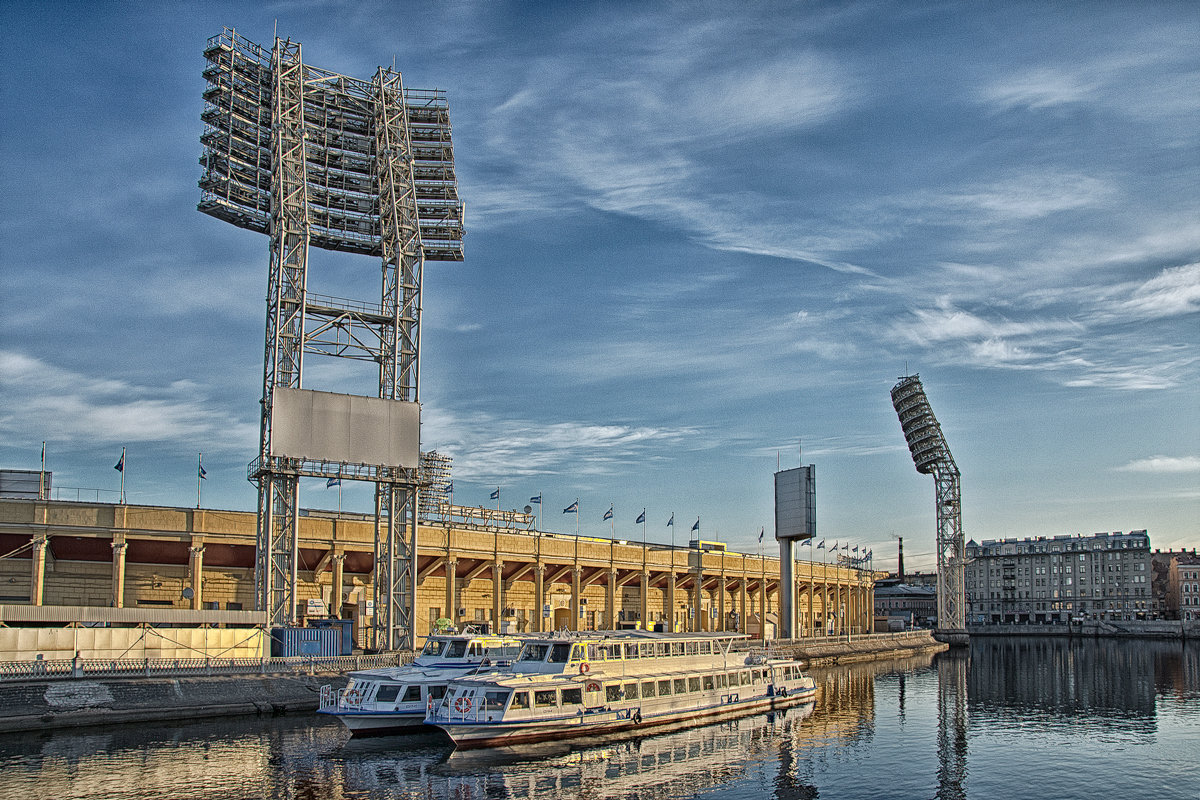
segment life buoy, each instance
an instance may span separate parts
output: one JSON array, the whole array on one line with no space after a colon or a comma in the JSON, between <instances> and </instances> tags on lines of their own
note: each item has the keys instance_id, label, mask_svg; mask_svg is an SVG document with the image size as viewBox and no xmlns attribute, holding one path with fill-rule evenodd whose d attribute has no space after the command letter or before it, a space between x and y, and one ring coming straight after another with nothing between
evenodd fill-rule
<instances>
[{"instance_id":1,"label":"life buoy","mask_svg":"<svg viewBox=\"0 0 1200 800\"><path fill-rule=\"evenodd\" d=\"M358 689L351 689L347 691L345 698L347 705L359 705L362 695Z\"/></svg>"},{"instance_id":2,"label":"life buoy","mask_svg":"<svg viewBox=\"0 0 1200 800\"><path fill-rule=\"evenodd\" d=\"M427 711L432 711L434 706L434 700L431 694L427 701Z\"/></svg>"},{"instance_id":3,"label":"life buoy","mask_svg":"<svg viewBox=\"0 0 1200 800\"><path fill-rule=\"evenodd\" d=\"M467 713L471 707L471 699L466 696L460 696L455 701L455 708L461 713Z\"/></svg>"},{"instance_id":4,"label":"life buoy","mask_svg":"<svg viewBox=\"0 0 1200 800\"><path fill-rule=\"evenodd\" d=\"M586 662L581 663L579 668L580 674L587 674L590 670L590 665Z\"/></svg>"},{"instance_id":5,"label":"life buoy","mask_svg":"<svg viewBox=\"0 0 1200 800\"><path fill-rule=\"evenodd\" d=\"M640 708L633 713L632 720L635 724L640 724L642 720L642 715L641 717Z\"/></svg>"},{"instance_id":6,"label":"life buoy","mask_svg":"<svg viewBox=\"0 0 1200 800\"><path fill-rule=\"evenodd\" d=\"M585 687L587 692L596 692L600 691L601 687L600 683L594 682L588 682Z\"/></svg>"}]
</instances>

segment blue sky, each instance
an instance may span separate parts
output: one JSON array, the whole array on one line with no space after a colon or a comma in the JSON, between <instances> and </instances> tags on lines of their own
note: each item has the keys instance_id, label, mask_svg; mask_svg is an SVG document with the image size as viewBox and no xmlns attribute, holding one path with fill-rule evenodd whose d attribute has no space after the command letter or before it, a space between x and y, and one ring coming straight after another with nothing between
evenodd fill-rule
<instances>
[{"instance_id":1,"label":"blue sky","mask_svg":"<svg viewBox=\"0 0 1200 800\"><path fill-rule=\"evenodd\" d=\"M634 519L646 507L650 541L671 541L666 520L675 513L681 542L697 517L706 536L755 552L759 527L772 528L772 472L804 462L817 464L819 536L873 547L877 565L894 565L894 536L904 536L908 568L933 566L933 480L914 471L888 393L904 372L919 372L962 473L964 531L973 539L1148 529L1153 547L1200 546L1200 11L1194 3L741 3L511 3L95 4L5 3L0 149L0 467L36 469L43 439L57 486L116 490L119 450L128 447L128 501L194 506L197 452L205 453L204 506L253 510L256 489L244 479L257 445L268 239L197 213L204 43L227 26L268 47L274 30L302 42L307 62L361 78L394 59L408 86L448 91L468 230L465 264L430 263L425 271L422 375L423 445L454 457L455 502L518 507L542 493L547 530L574 531L576 518L559 512L578 497L582 532L608 535L602 513L613 503L618 537L640 538ZM312 251L309 288L328 295L375 298L379 266L371 259ZM371 375L342 360L307 360L308 388L370 392ZM303 506L337 507L337 493L314 481L302 486ZM367 486L345 486L345 508L369 507Z\"/></svg>"}]
</instances>

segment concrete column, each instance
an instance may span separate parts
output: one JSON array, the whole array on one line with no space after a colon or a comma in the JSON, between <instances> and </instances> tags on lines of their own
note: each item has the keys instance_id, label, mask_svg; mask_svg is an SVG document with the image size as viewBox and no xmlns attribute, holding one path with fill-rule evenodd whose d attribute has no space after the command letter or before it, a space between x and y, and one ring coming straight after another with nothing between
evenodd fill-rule
<instances>
[{"instance_id":1,"label":"concrete column","mask_svg":"<svg viewBox=\"0 0 1200 800\"><path fill-rule=\"evenodd\" d=\"M570 630L582 630L583 627L580 622L581 610L581 569L577 567L572 569L571 596L570 607L572 620Z\"/></svg>"},{"instance_id":2,"label":"concrete column","mask_svg":"<svg viewBox=\"0 0 1200 800\"><path fill-rule=\"evenodd\" d=\"M767 619L766 615L767 609L767 594L765 577L760 574L760 583L758 591L758 609L760 625L760 634L765 640L766 636L766 629Z\"/></svg>"},{"instance_id":3,"label":"concrete column","mask_svg":"<svg viewBox=\"0 0 1200 800\"><path fill-rule=\"evenodd\" d=\"M702 598L703 594L702 584L703 576L702 568L698 568L695 576L692 600L692 606L693 610L691 631L696 632L702 631L707 629L703 616Z\"/></svg>"},{"instance_id":4,"label":"concrete column","mask_svg":"<svg viewBox=\"0 0 1200 800\"><path fill-rule=\"evenodd\" d=\"M544 589L545 565L539 562L534 569L534 586L535 604L534 617L532 621L532 632L545 632L552 623L543 616L546 603L546 598Z\"/></svg>"},{"instance_id":5,"label":"concrete column","mask_svg":"<svg viewBox=\"0 0 1200 800\"><path fill-rule=\"evenodd\" d=\"M445 593L445 615L457 627L459 623L457 608L456 576L457 566L457 558L449 557L446 562Z\"/></svg>"},{"instance_id":6,"label":"concrete column","mask_svg":"<svg viewBox=\"0 0 1200 800\"><path fill-rule=\"evenodd\" d=\"M32 542L30 597L30 605L43 606L45 576L46 556L48 541L44 533L34 534Z\"/></svg>"},{"instance_id":7,"label":"concrete column","mask_svg":"<svg viewBox=\"0 0 1200 800\"><path fill-rule=\"evenodd\" d=\"M676 611L675 602L676 576L673 564L672 562L668 576L668 580L664 600L664 614L666 618L666 626L667 632L674 632L676 623L675 617Z\"/></svg>"},{"instance_id":8,"label":"concrete column","mask_svg":"<svg viewBox=\"0 0 1200 800\"><path fill-rule=\"evenodd\" d=\"M193 596L191 600L191 609L196 610L202 609L203 561L203 555L204 549L203 540L197 537L192 538L193 543L189 550L189 575Z\"/></svg>"},{"instance_id":9,"label":"concrete column","mask_svg":"<svg viewBox=\"0 0 1200 800\"><path fill-rule=\"evenodd\" d=\"M747 577L743 564L743 569L740 580L740 588L739 592L740 598L739 607L740 623L739 632L743 634L748 634L748 621L749 617Z\"/></svg>"},{"instance_id":10,"label":"concrete column","mask_svg":"<svg viewBox=\"0 0 1200 800\"><path fill-rule=\"evenodd\" d=\"M122 608L125 583L126 550L128 545L122 535L118 534L114 539L111 546L113 551L112 556L111 607L116 608Z\"/></svg>"},{"instance_id":11,"label":"concrete column","mask_svg":"<svg viewBox=\"0 0 1200 800\"><path fill-rule=\"evenodd\" d=\"M648 601L650 590L650 575L648 571L644 569L641 574L640 579L640 603L639 610L642 628L647 630L652 628L649 617L649 605Z\"/></svg>"},{"instance_id":12,"label":"concrete column","mask_svg":"<svg viewBox=\"0 0 1200 800\"><path fill-rule=\"evenodd\" d=\"M714 630L725 631L727 624L727 614L726 599L727 589L726 576L724 572L724 556L722 556L722 571L718 579L717 592L717 597L718 615Z\"/></svg>"},{"instance_id":13,"label":"concrete column","mask_svg":"<svg viewBox=\"0 0 1200 800\"><path fill-rule=\"evenodd\" d=\"M492 593L493 597L492 610L492 630L493 634L502 632L503 610L503 561L497 560L492 565Z\"/></svg>"},{"instance_id":14,"label":"concrete column","mask_svg":"<svg viewBox=\"0 0 1200 800\"><path fill-rule=\"evenodd\" d=\"M332 575L330 601L331 606L330 611L334 618L341 618L344 599L344 564L346 553L335 551L332 557Z\"/></svg>"},{"instance_id":15,"label":"concrete column","mask_svg":"<svg viewBox=\"0 0 1200 800\"><path fill-rule=\"evenodd\" d=\"M606 625L609 630L617 630L617 619L616 598L617 586L616 586L618 575L615 569L610 569L607 574L606 597L606 606L605 613Z\"/></svg>"}]
</instances>

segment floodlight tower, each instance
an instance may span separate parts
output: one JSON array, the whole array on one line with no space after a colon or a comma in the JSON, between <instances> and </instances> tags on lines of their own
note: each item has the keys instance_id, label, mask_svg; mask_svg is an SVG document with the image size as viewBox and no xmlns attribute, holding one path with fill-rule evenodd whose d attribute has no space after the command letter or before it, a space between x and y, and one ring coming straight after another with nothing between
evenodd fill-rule
<instances>
[{"instance_id":1,"label":"floodlight tower","mask_svg":"<svg viewBox=\"0 0 1200 800\"><path fill-rule=\"evenodd\" d=\"M308 477L374 481L376 490L375 594L372 645L380 650L414 646L415 558L419 476L419 379L421 282L425 260L462 261L463 210L457 191L448 109L444 92L404 88L400 74L381 66L370 81L352 78L303 63L300 43L276 38L270 51L227 29L205 47L206 77L200 211L243 228L268 234L270 255L259 456L250 464L248 477L259 489L255 603L273 626L295 624L297 617L299 478ZM315 295L307 290L309 246L372 256L382 260L382 286L379 303ZM306 353L373 362L378 365L378 391L375 398L302 389Z\"/></svg>"},{"instance_id":2,"label":"floodlight tower","mask_svg":"<svg viewBox=\"0 0 1200 800\"><path fill-rule=\"evenodd\" d=\"M937 568L938 638L951 644L967 644L965 619L965 547L961 521L960 492L960 474L918 376L901 377L891 391L891 397L917 471L922 474L933 474L935 481L937 532Z\"/></svg>"},{"instance_id":3,"label":"floodlight tower","mask_svg":"<svg viewBox=\"0 0 1200 800\"><path fill-rule=\"evenodd\" d=\"M807 465L775 473L775 537L779 544L780 584L779 592L780 604L780 637L786 639L796 638L798 633L799 612L796 606L795 557L793 543L813 538L816 532L815 465ZM806 625L807 633L811 635L811 623Z\"/></svg>"}]
</instances>

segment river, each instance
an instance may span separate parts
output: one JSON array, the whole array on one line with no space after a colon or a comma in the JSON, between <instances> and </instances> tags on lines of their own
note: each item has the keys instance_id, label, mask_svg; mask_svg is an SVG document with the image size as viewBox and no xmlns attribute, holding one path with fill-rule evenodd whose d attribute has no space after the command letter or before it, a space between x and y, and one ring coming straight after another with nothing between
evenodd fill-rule
<instances>
[{"instance_id":1,"label":"river","mask_svg":"<svg viewBox=\"0 0 1200 800\"><path fill-rule=\"evenodd\" d=\"M111 798L115 799L279 797L318 800L409 798L558 800L562 798L755 798L923 798L1020 800L1024 798L1140 798L1194 800L1200 796L1200 643L978 637L966 651L920 658L815 669L819 696L814 704L787 712L615 742L540 745L512 750L456 752L434 735L352 740L338 723L315 717L238 718L0 736L0 798Z\"/></svg>"}]
</instances>

